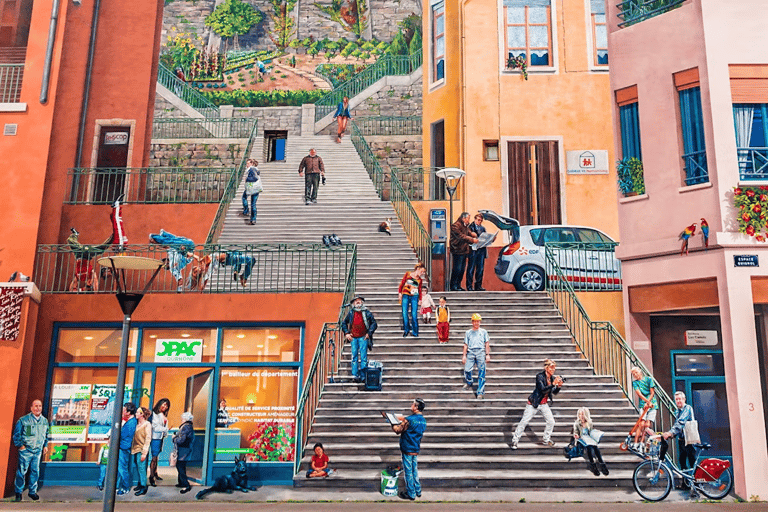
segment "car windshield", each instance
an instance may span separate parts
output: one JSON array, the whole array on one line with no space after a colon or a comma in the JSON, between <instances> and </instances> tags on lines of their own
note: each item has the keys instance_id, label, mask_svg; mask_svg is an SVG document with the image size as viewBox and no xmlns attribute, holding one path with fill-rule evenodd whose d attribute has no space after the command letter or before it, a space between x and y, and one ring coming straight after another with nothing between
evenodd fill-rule
<instances>
[{"instance_id":1,"label":"car windshield","mask_svg":"<svg viewBox=\"0 0 768 512\"><path fill-rule=\"evenodd\" d=\"M611 243L614 241L609 238L598 231L593 230L589 229L577 229L580 241L584 242L597 243Z\"/></svg>"}]
</instances>

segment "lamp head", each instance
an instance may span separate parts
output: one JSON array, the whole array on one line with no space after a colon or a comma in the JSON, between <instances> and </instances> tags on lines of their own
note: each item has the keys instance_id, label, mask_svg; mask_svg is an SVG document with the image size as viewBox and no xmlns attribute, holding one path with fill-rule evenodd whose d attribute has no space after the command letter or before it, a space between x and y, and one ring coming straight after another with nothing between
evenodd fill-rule
<instances>
[{"instance_id":1,"label":"lamp head","mask_svg":"<svg viewBox=\"0 0 768 512\"><path fill-rule=\"evenodd\" d=\"M457 183L466 173L462 170L457 168L446 168L436 171L436 176L441 178L449 182L454 181Z\"/></svg>"}]
</instances>

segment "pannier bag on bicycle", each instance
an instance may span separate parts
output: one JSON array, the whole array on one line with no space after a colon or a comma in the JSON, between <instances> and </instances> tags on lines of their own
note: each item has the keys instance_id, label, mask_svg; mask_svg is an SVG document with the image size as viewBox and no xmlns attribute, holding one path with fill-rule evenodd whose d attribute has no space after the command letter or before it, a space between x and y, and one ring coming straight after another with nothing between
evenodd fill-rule
<instances>
[{"instance_id":1,"label":"pannier bag on bicycle","mask_svg":"<svg viewBox=\"0 0 768 512\"><path fill-rule=\"evenodd\" d=\"M714 481L720 478L720 477L730 466L730 461L713 458L709 458L702 461L695 470L694 477L697 482L708 481Z\"/></svg>"}]
</instances>

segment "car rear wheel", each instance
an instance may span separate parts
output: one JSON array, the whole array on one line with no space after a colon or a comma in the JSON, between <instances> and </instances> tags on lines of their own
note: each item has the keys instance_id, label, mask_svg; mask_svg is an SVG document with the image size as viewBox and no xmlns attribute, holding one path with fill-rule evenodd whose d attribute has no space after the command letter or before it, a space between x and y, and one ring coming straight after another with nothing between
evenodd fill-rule
<instances>
[{"instance_id":1,"label":"car rear wheel","mask_svg":"<svg viewBox=\"0 0 768 512\"><path fill-rule=\"evenodd\" d=\"M517 271L513 280L513 284L518 291L541 291L545 289L545 273L540 267L533 265L524 265Z\"/></svg>"}]
</instances>

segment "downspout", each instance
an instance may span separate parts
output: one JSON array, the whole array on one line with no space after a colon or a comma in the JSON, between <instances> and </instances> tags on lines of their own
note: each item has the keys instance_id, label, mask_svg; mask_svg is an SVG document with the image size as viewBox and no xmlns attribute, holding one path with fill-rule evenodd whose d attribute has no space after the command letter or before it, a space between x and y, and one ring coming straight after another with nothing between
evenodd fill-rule
<instances>
[{"instance_id":1,"label":"downspout","mask_svg":"<svg viewBox=\"0 0 768 512\"><path fill-rule=\"evenodd\" d=\"M58 13L60 9L60 0L53 0L52 12L50 22L48 39L44 64L43 74L41 86L41 91L39 100L41 104L46 104L48 100L48 96L54 46L55 42L55 38L58 22Z\"/></svg>"},{"instance_id":2,"label":"downspout","mask_svg":"<svg viewBox=\"0 0 768 512\"><path fill-rule=\"evenodd\" d=\"M459 168L466 172L466 128L465 114L466 96L466 71L465 30L464 19L465 5L469 0L460 0L459 19L460 43L459 49L461 62L460 87L459 123L460 131L460 155ZM461 183L462 189L462 211L467 211L466 204L467 177L465 176Z\"/></svg>"},{"instance_id":3,"label":"downspout","mask_svg":"<svg viewBox=\"0 0 768 512\"><path fill-rule=\"evenodd\" d=\"M81 111L80 121L78 129L78 134L76 154L74 163L74 167L80 167L83 149L84 141L85 128L87 117L92 75L99 15L101 0L95 0L94 3L92 22L85 79ZM73 186L71 192L71 199L75 199L79 187L80 173L74 173Z\"/></svg>"}]
</instances>

